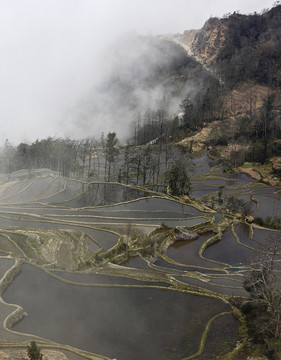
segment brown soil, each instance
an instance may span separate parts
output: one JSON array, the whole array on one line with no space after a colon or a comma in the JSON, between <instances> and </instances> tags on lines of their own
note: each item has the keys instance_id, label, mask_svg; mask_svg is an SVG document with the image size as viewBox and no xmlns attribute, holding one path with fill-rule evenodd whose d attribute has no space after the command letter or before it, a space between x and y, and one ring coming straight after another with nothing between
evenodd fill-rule
<instances>
[{"instance_id":1,"label":"brown soil","mask_svg":"<svg viewBox=\"0 0 281 360\"><path fill-rule=\"evenodd\" d=\"M240 172L245 173L249 175L254 179L259 180L262 178L259 172L252 168L247 168L239 167L236 169Z\"/></svg>"},{"instance_id":2,"label":"brown soil","mask_svg":"<svg viewBox=\"0 0 281 360\"><path fill-rule=\"evenodd\" d=\"M224 98L224 108L228 113L230 117L234 117L249 116L255 113L262 106L263 102L273 91L268 87L256 84L249 82L241 84L238 88L231 91L229 95Z\"/></svg>"},{"instance_id":3,"label":"brown soil","mask_svg":"<svg viewBox=\"0 0 281 360\"><path fill-rule=\"evenodd\" d=\"M207 141L210 135L212 130L212 129L219 123L215 121L206 127L196 134L190 137L188 137L179 142L178 145L185 146L183 147L187 147L189 146L191 142L193 142L192 149L192 151L196 152L202 150L205 146L205 141Z\"/></svg>"},{"instance_id":4,"label":"brown soil","mask_svg":"<svg viewBox=\"0 0 281 360\"><path fill-rule=\"evenodd\" d=\"M10 349L6 349L4 350L0 350L0 359L11 360L27 360L28 358L26 351L27 350ZM43 358L43 360L69 360L69 359L66 355L59 351L51 350L42 350Z\"/></svg>"}]
</instances>

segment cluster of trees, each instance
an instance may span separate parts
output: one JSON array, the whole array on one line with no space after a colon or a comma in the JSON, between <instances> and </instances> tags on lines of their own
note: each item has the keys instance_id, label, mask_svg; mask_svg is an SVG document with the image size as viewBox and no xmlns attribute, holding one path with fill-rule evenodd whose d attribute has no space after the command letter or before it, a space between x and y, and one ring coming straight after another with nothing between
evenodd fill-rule
<instances>
[{"instance_id":1,"label":"cluster of trees","mask_svg":"<svg viewBox=\"0 0 281 360\"><path fill-rule=\"evenodd\" d=\"M186 169L187 167L184 158L178 158L179 154L174 152L171 145L167 144L147 145L135 147L133 146L127 146L124 151L124 164L121 171L119 173L119 181L127 184L142 185L161 185L165 187L167 185L169 194L176 196L188 195L190 188L190 180Z\"/></svg>"},{"instance_id":2,"label":"cluster of trees","mask_svg":"<svg viewBox=\"0 0 281 360\"><path fill-rule=\"evenodd\" d=\"M236 214L238 213L245 217L251 213L252 207L251 201L247 202L243 201L243 200L238 198L234 196L226 196L224 201L224 205L225 209L229 210L232 214Z\"/></svg>"},{"instance_id":3,"label":"cluster of trees","mask_svg":"<svg viewBox=\"0 0 281 360\"><path fill-rule=\"evenodd\" d=\"M6 141L4 152L5 168L7 174L20 169L32 169L49 168L55 171L58 171L61 176L70 176L91 180L111 182L116 181L127 184L140 185L166 185L169 181L169 186L173 195L181 195L188 192L188 182L183 163L179 162L174 162L173 157L174 153L171 146L168 142L164 142L164 137L156 144L149 144L136 146L130 145L123 147L119 146L118 139L115 132L109 132L106 137L102 136L100 140L93 138L89 138L78 141L67 139L54 139L50 138L35 142L30 145L22 143L15 147L13 147ZM171 180L176 178L174 186ZM164 128L164 122L161 126Z\"/></svg>"},{"instance_id":4,"label":"cluster of trees","mask_svg":"<svg viewBox=\"0 0 281 360\"><path fill-rule=\"evenodd\" d=\"M279 140L281 136L281 96L279 91L271 94L265 99L261 108L249 115L230 120L229 117L221 121L220 125L215 128L207 145L215 146L220 145L222 146L231 145L230 163L236 167L246 161L251 162L256 162L265 163L270 157L280 155L281 148Z\"/></svg>"},{"instance_id":5,"label":"cluster of trees","mask_svg":"<svg viewBox=\"0 0 281 360\"><path fill-rule=\"evenodd\" d=\"M202 88L191 97L190 95L186 96L181 104L181 108L183 112L182 124L180 125L187 131L196 131L201 129L205 125L215 120L222 119L223 117L223 97L227 91L222 85L218 79L213 76L209 76L204 82Z\"/></svg>"},{"instance_id":6,"label":"cluster of trees","mask_svg":"<svg viewBox=\"0 0 281 360\"><path fill-rule=\"evenodd\" d=\"M261 226L266 227L273 229L281 230L281 218L274 216L268 216L264 219L261 217L256 217L254 220L255 223Z\"/></svg>"},{"instance_id":7,"label":"cluster of trees","mask_svg":"<svg viewBox=\"0 0 281 360\"><path fill-rule=\"evenodd\" d=\"M162 144L166 144L199 130L208 123L220 119L224 118L223 103L223 98L227 91L222 85L218 79L209 74L205 74L197 88L193 92L185 96L180 106L182 113L178 116L170 116L168 110L168 102L163 98L156 110L148 109L143 114L137 113L130 125L131 131L131 143L135 146L155 143Z\"/></svg>"},{"instance_id":8,"label":"cluster of trees","mask_svg":"<svg viewBox=\"0 0 281 360\"><path fill-rule=\"evenodd\" d=\"M163 102L163 107L159 107L159 109L155 110L149 109L145 111L142 116L139 112L135 117L135 118L130 125L132 133L132 137L131 141L133 145L137 146L155 142L165 142L169 139L169 135L171 132L171 119L168 114L165 104Z\"/></svg>"},{"instance_id":9,"label":"cluster of trees","mask_svg":"<svg viewBox=\"0 0 281 360\"><path fill-rule=\"evenodd\" d=\"M66 176L71 175L90 179L95 177L99 178L99 174L103 174L105 180L110 181L111 177L112 165L118 152L117 147L118 140L115 133L109 132L106 138L102 135L101 139L89 138L81 140L61 139L49 138L41 140L37 140L31 144L22 143L15 147L9 144L7 139L5 145L3 152L4 166L4 172L8 174L21 169L33 169L48 168L55 171L58 171L61 176Z\"/></svg>"},{"instance_id":10,"label":"cluster of trees","mask_svg":"<svg viewBox=\"0 0 281 360\"><path fill-rule=\"evenodd\" d=\"M271 156L279 154L281 149L280 144L276 140L280 139L281 135L281 119L280 115L281 105L281 99L280 94L271 95L266 98L261 109L260 108L259 115L252 122L252 134L250 134L251 144L251 148L247 155L247 160L251 161L255 161L265 163Z\"/></svg>"},{"instance_id":11,"label":"cluster of trees","mask_svg":"<svg viewBox=\"0 0 281 360\"><path fill-rule=\"evenodd\" d=\"M180 160L175 161L173 165L171 167L167 172L168 186L168 193L174 196L178 196L189 195L189 193L191 189L191 184L189 176L186 169L186 165L182 159L178 159Z\"/></svg>"},{"instance_id":12,"label":"cluster of trees","mask_svg":"<svg viewBox=\"0 0 281 360\"><path fill-rule=\"evenodd\" d=\"M168 185L169 191L172 195L178 196L189 193L190 188L190 184L184 161L174 159L175 151L173 151L172 143L177 140L181 131L185 133L190 130L189 124L185 124L185 120L174 117L169 117L165 99L162 99L160 106L157 110L147 110L144 115L138 114L131 124L132 136L130 141L132 145L127 146L124 151L124 165L119 174L119 180L127 184L131 183L139 185L156 184Z\"/></svg>"},{"instance_id":13,"label":"cluster of trees","mask_svg":"<svg viewBox=\"0 0 281 360\"><path fill-rule=\"evenodd\" d=\"M161 147L157 146L153 146L148 144L148 145L141 146L137 147L127 146L124 151L124 165L120 174L120 181L128 184L145 185L150 183L154 184L158 183L160 174L161 166Z\"/></svg>"},{"instance_id":14,"label":"cluster of trees","mask_svg":"<svg viewBox=\"0 0 281 360\"><path fill-rule=\"evenodd\" d=\"M240 82L252 79L262 84L280 86L281 82L281 5L277 5L269 11L262 14L242 15L235 13L224 20L227 25L227 31L225 44L220 50L217 60L220 73L225 83L231 87Z\"/></svg>"},{"instance_id":15,"label":"cluster of trees","mask_svg":"<svg viewBox=\"0 0 281 360\"><path fill-rule=\"evenodd\" d=\"M38 140L30 145L25 143L20 143L17 147L13 147L6 139L4 150L4 171L8 174L14 171L21 169L44 168L49 168L58 171L63 175L67 175L68 172L73 170L73 165L77 157L78 159L78 152L74 142L68 139L60 139L46 138L48 139Z\"/></svg>"}]
</instances>

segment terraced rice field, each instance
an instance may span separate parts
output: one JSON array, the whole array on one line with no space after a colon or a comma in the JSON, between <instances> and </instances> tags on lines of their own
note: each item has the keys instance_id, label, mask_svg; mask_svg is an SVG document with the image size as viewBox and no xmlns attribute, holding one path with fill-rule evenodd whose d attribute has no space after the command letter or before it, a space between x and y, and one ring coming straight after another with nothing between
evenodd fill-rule
<instances>
[{"instance_id":1,"label":"terraced rice field","mask_svg":"<svg viewBox=\"0 0 281 360\"><path fill-rule=\"evenodd\" d=\"M227 214L217 202L219 186L223 186L222 198L232 195L251 203L251 210L254 217L279 213L280 195L277 189L256 183L244 175L226 175L219 164L204 156L189 162L188 169L192 182L192 200L187 203L160 193L139 187L112 183L86 182L59 177L47 170L42 174L31 179L23 172L18 174L19 180L10 181L0 186L0 267L2 299L0 305L0 346L24 348L31 339L35 339L42 348L54 348L67 351L70 359L83 359L154 360L213 359L223 352L231 350L236 344L238 322L232 315L228 301L230 296L248 296L243 287L243 278L248 266L260 247L274 232L247 224L238 216ZM184 240L177 238L180 229L188 229L188 233L194 236Z\"/></svg>"}]
</instances>

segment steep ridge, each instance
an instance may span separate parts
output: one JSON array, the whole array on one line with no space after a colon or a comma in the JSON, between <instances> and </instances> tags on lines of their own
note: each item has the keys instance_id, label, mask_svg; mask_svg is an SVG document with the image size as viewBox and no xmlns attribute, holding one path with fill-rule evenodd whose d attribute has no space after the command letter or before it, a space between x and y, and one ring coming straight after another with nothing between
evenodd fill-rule
<instances>
[{"instance_id":1,"label":"steep ridge","mask_svg":"<svg viewBox=\"0 0 281 360\"><path fill-rule=\"evenodd\" d=\"M216 58L218 54L219 50L224 44L226 37L227 27L225 19L211 18L205 23L203 28L195 34L194 38L191 45L191 50L195 53L197 57L207 64L211 64ZM183 39L188 39L188 35L185 31Z\"/></svg>"},{"instance_id":2,"label":"steep ridge","mask_svg":"<svg viewBox=\"0 0 281 360\"><path fill-rule=\"evenodd\" d=\"M209 85L205 94L201 91L205 100L200 102L197 98L192 103L187 101L187 105L183 113L184 125L188 137L180 141L179 144L193 151L197 151L210 145L216 147L218 153L227 160L232 161L234 166L245 161L278 163L278 157L280 153L280 144L281 130L280 115L281 59L281 6L277 2L273 8L260 14L256 13L248 15L235 13L223 18L210 18L200 30L186 30L180 35L175 35L173 40L182 46L190 56L219 81L221 87ZM275 175L279 170L275 166L271 165Z\"/></svg>"},{"instance_id":3,"label":"steep ridge","mask_svg":"<svg viewBox=\"0 0 281 360\"><path fill-rule=\"evenodd\" d=\"M211 18L206 21L202 29L196 30L195 29L189 30L185 30L182 35L174 37L174 41L178 43L200 62L206 65L208 65L215 61L217 55L220 49L224 44L226 37L226 33L228 28L226 23L226 19Z\"/></svg>"},{"instance_id":4,"label":"steep ridge","mask_svg":"<svg viewBox=\"0 0 281 360\"><path fill-rule=\"evenodd\" d=\"M235 12L228 17L220 18L209 18L200 30L186 30L182 35L174 37L174 41L182 45L185 49L189 49L189 53L200 62L219 75L225 83L231 87L242 81L252 80L262 84L280 86L281 76L281 44L280 40L281 30L281 5L277 5L270 10L261 14L242 15Z\"/></svg>"}]
</instances>

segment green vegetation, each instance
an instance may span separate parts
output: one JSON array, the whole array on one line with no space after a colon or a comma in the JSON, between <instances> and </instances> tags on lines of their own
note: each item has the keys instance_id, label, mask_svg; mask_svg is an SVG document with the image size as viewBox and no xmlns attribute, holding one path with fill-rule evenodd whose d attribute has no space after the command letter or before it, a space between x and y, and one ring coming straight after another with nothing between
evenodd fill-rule
<instances>
[{"instance_id":1,"label":"green vegetation","mask_svg":"<svg viewBox=\"0 0 281 360\"><path fill-rule=\"evenodd\" d=\"M253 80L266 85L280 86L281 54L281 45L280 41L281 27L281 5L277 5L267 12L260 14L243 15L235 13L225 19L227 29L226 40L223 47L220 49L217 61L224 81L231 87L240 82Z\"/></svg>"},{"instance_id":2,"label":"green vegetation","mask_svg":"<svg viewBox=\"0 0 281 360\"><path fill-rule=\"evenodd\" d=\"M35 341L31 341L31 342L27 349L27 354L29 359L32 360L42 360L43 356L40 350Z\"/></svg>"},{"instance_id":3,"label":"green vegetation","mask_svg":"<svg viewBox=\"0 0 281 360\"><path fill-rule=\"evenodd\" d=\"M174 163L169 171L167 171L166 175L168 179L168 193L174 196L179 196L188 195L191 189L191 185L190 180L188 174L186 170L186 167L182 161L179 160Z\"/></svg>"},{"instance_id":4,"label":"green vegetation","mask_svg":"<svg viewBox=\"0 0 281 360\"><path fill-rule=\"evenodd\" d=\"M254 220L255 223L261 226L273 229L280 230L281 230L281 218L269 216L268 216L264 219L260 217L256 217Z\"/></svg>"},{"instance_id":5,"label":"green vegetation","mask_svg":"<svg viewBox=\"0 0 281 360\"><path fill-rule=\"evenodd\" d=\"M246 169L254 167L253 166L253 164L251 163L246 163L241 166Z\"/></svg>"}]
</instances>

